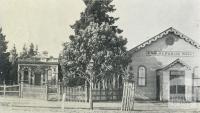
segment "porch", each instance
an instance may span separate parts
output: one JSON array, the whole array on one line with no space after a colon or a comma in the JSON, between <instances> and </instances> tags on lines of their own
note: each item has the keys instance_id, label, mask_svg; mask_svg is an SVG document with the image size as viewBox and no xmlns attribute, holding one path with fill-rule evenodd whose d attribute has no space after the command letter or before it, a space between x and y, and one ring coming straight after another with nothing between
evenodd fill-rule
<instances>
[{"instance_id":1,"label":"porch","mask_svg":"<svg viewBox=\"0 0 200 113\"><path fill-rule=\"evenodd\" d=\"M157 84L158 88L157 93L158 100L162 101L177 102L196 102L200 100L200 87L196 84L195 86L194 81L195 81L194 76L196 73L194 72L194 68L193 68L185 63L179 59L176 60L165 67L161 69L157 70Z\"/></svg>"}]
</instances>

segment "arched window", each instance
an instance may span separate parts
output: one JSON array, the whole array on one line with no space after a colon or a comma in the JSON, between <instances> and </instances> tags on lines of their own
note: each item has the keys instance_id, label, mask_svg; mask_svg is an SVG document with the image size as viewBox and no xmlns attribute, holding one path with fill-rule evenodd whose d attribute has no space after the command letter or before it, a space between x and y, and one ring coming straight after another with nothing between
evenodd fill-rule
<instances>
[{"instance_id":1,"label":"arched window","mask_svg":"<svg viewBox=\"0 0 200 113\"><path fill-rule=\"evenodd\" d=\"M146 86L146 67L142 66L139 66L138 71L138 85L141 86Z\"/></svg>"}]
</instances>

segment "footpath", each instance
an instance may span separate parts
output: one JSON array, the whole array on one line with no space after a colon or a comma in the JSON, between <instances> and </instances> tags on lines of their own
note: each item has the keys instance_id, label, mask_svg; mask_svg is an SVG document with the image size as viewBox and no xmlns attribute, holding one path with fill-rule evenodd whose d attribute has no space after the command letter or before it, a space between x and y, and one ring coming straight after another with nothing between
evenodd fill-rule
<instances>
[{"instance_id":1,"label":"footpath","mask_svg":"<svg viewBox=\"0 0 200 113\"><path fill-rule=\"evenodd\" d=\"M12 97L0 97L0 113L8 113L4 111L3 110L3 109L9 111L15 110L19 110L18 112L26 111L29 113L28 111L34 111L36 110L40 113L40 112L39 111L49 111L46 113L51 113L52 110L54 113L58 112L59 113L64 111L71 112L76 113L81 111L81 113L85 111L87 113L91 111L89 108L89 104L85 102L65 102L64 104L60 101L50 101L33 99L29 99ZM136 101L134 104L134 113L200 113L200 103L184 103L180 104L170 103L165 103L150 101L141 102ZM120 111L121 106L121 102L94 102L94 111L98 113L99 112L104 113L111 112L115 112L122 113L122 111ZM65 109L60 109L64 106ZM42 112L41 113L45 113L46 112Z\"/></svg>"}]
</instances>

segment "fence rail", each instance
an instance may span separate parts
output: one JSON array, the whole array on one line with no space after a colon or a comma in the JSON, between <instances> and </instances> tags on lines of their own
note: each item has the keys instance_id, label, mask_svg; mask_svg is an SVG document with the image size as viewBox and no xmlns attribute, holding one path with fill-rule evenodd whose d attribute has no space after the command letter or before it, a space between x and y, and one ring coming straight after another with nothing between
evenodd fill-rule
<instances>
[{"instance_id":1,"label":"fence rail","mask_svg":"<svg viewBox=\"0 0 200 113\"><path fill-rule=\"evenodd\" d=\"M88 100L88 94L87 87L83 85L84 86L70 87L63 87L62 90L63 88L62 92L65 93L65 101L81 102L87 102Z\"/></svg>"},{"instance_id":2,"label":"fence rail","mask_svg":"<svg viewBox=\"0 0 200 113\"><path fill-rule=\"evenodd\" d=\"M81 85L83 86L69 87L65 86L61 86L61 93L59 94L64 94L65 92L65 101L82 102L88 102L89 100L89 89L87 85ZM93 97L92 95L93 101L116 101L121 100L122 94L122 89L117 88L109 89L102 89L94 88L92 91Z\"/></svg>"},{"instance_id":3,"label":"fence rail","mask_svg":"<svg viewBox=\"0 0 200 113\"><path fill-rule=\"evenodd\" d=\"M26 85L28 84L19 83L21 84L13 85L0 85L0 95L5 95L3 96L10 95L17 95L22 98L25 97L29 97L29 99L32 95L35 98L40 97L35 95L40 94L42 94L42 97L46 98L46 100L58 100L60 101L64 93L65 93L65 101L80 102L88 102L89 100L89 92L88 85L85 84L85 85L74 87L62 86L61 84L53 85L49 85L49 84L42 86ZM116 88L106 89L102 89L94 88L92 91L93 97L92 95L93 101L114 101L121 100L122 94L122 89Z\"/></svg>"},{"instance_id":4,"label":"fence rail","mask_svg":"<svg viewBox=\"0 0 200 113\"><path fill-rule=\"evenodd\" d=\"M18 93L18 96L20 96L20 85L7 85L3 84L5 85L0 85L0 93L1 95L6 96L6 95L11 93L11 94L15 93L14 94Z\"/></svg>"}]
</instances>

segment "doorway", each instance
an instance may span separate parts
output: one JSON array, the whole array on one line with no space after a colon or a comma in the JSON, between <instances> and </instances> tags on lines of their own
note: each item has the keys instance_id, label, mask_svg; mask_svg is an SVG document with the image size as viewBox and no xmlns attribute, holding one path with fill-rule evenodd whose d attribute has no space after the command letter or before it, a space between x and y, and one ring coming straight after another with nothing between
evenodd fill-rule
<instances>
[{"instance_id":1,"label":"doorway","mask_svg":"<svg viewBox=\"0 0 200 113\"><path fill-rule=\"evenodd\" d=\"M41 74L40 73L36 73L35 76L35 85L41 85Z\"/></svg>"},{"instance_id":2,"label":"doorway","mask_svg":"<svg viewBox=\"0 0 200 113\"><path fill-rule=\"evenodd\" d=\"M181 101L185 101L185 71L172 70L174 71L170 71L170 101L177 101L175 102Z\"/></svg>"}]
</instances>

